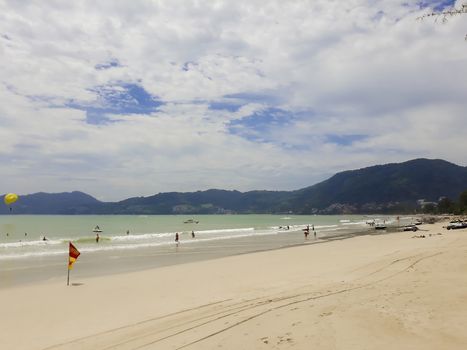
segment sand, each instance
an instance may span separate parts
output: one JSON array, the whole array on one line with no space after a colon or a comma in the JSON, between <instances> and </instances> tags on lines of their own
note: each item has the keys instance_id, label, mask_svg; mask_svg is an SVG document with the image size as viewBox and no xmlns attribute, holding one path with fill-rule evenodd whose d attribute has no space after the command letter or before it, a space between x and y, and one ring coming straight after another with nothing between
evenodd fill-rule
<instances>
[{"instance_id":1,"label":"sand","mask_svg":"<svg viewBox=\"0 0 467 350\"><path fill-rule=\"evenodd\" d=\"M447 231L439 224L421 226L427 231L380 234L250 254L129 273L79 279L71 281L76 285L67 287L64 279L0 289L0 349L268 349L467 349L467 230ZM425 238L411 238L424 233ZM79 270L79 260L74 267Z\"/></svg>"}]
</instances>

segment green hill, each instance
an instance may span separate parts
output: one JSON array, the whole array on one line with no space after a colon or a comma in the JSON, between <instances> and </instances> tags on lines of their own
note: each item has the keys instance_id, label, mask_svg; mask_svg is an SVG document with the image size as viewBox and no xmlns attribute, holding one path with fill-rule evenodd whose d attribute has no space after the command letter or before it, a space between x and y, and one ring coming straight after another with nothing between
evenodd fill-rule
<instances>
[{"instance_id":1,"label":"green hill","mask_svg":"<svg viewBox=\"0 0 467 350\"><path fill-rule=\"evenodd\" d=\"M39 193L21 196L19 201L14 204L13 214L213 214L236 213L285 213L308 214L399 212L409 212L415 209L419 199L437 202L441 196L456 200L461 192L467 189L467 167L462 167L442 160L416 159L406 162L381 165L341 172L322 182L296 191L255 191L243 192L212 189L210 190L185 193L176 192L160 193L152 196L131 198L118 202L102 202L82 192L60 193L55 194ZM8 214L8 208L4 205L0 210L0 214Z\"/></svg>"},{"instance_id":2,"label":"green hill","mask_svg":"<svg viewBox=\"0 0 467 350\"><path fill-rule=\"evenodd\" d=\"M467 189L467 168L456 165L443 160L416 159L407 162L373 166L361 169L341 172L318 184L299 190L295 199L304 204L303 212L310 212L313 208L324 209L336 203L353 205L359 212L372 211L364 208L375 208L383 206L387 208L396 207L401 209L415 205L416 201L420 199L437 202L440 197L447 197L456 199L463 190Z\"/></svg>"}]
</instances>

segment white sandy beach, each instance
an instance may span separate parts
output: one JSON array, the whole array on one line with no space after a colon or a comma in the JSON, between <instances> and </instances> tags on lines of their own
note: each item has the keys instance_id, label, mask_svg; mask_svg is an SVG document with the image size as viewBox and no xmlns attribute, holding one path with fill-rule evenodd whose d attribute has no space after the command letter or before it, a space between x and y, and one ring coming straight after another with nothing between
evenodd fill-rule
<instances>
[{"instance_id":1,"label":"white sandy beach","mask_svg":"<svg viewBox=\"0 0 467 350\"><path fill-rule=\"evenodd\" d=\"M467 349L467 230L447 231L439 224L421 226L428 231L408 232L367 236L192 263L130 273L80 279L72 279L74 286L66 287L66 276L61 280L0 289L0 349L217 349ZM411 238L423 233L427 238ZM80 269L78 260L74 269Z\"/></svg>"}]
</instances>

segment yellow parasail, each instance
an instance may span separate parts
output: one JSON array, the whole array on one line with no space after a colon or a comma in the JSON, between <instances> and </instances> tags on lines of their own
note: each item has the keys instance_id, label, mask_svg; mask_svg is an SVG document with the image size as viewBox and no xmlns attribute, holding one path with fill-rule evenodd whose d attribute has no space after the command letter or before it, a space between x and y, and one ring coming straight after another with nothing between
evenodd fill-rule
<instances>
[{"instance_id":1,"label":"yellow parasail","mask_svg":"<svg viewBox=\"0 0 467 350\"><path fill-rule=\"evenodd\" d=\"M14 193L9 193L5 195L4 200L4 201L6 205L10 205L18 200L18 195Z\"/></svg>"}]
</instances>

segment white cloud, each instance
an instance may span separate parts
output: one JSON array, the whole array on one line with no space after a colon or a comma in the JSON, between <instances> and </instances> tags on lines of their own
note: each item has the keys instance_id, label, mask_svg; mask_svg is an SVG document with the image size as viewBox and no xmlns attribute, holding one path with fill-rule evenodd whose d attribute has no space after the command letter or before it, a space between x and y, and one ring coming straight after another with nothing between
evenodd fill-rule
<instances>
[{"instance_id":1,"label":"white cloud","mask_svg":"<svg viewBox=\"0 0 467 350\"><path fill-rule=\"evenodd\" d=\"M5 142L0 150L0 158L5 166L0 192L14 191L21 193L82 190L105 200L116 200L135 195L149 195L161 191L188 191L211 188L240 189L294 189L310 185L337 171L418 157L442 158L465 165L465 120L467 81L467 53L463 39L467 30L467 17L453 17L445 24L416 20L417 16L429 10L419 10L416 0L404 5L390 0L312 1L99 1L51 2L2 0L0 5L0 136ZM139 85L163 104L143 115L99 109L111 122L99 125L87 124L85 105L100 106L95 87L106 86L121 90L121 83ZM291 116L288 123L277 121L255 131L264 137L261 143L229 132L230 123L271 108L282 109ZM327 135L359 135L366 136L347 145L332 143ZM238 109L209 109L211 102L237 105Z\"/></svg>"}]
</instances>

